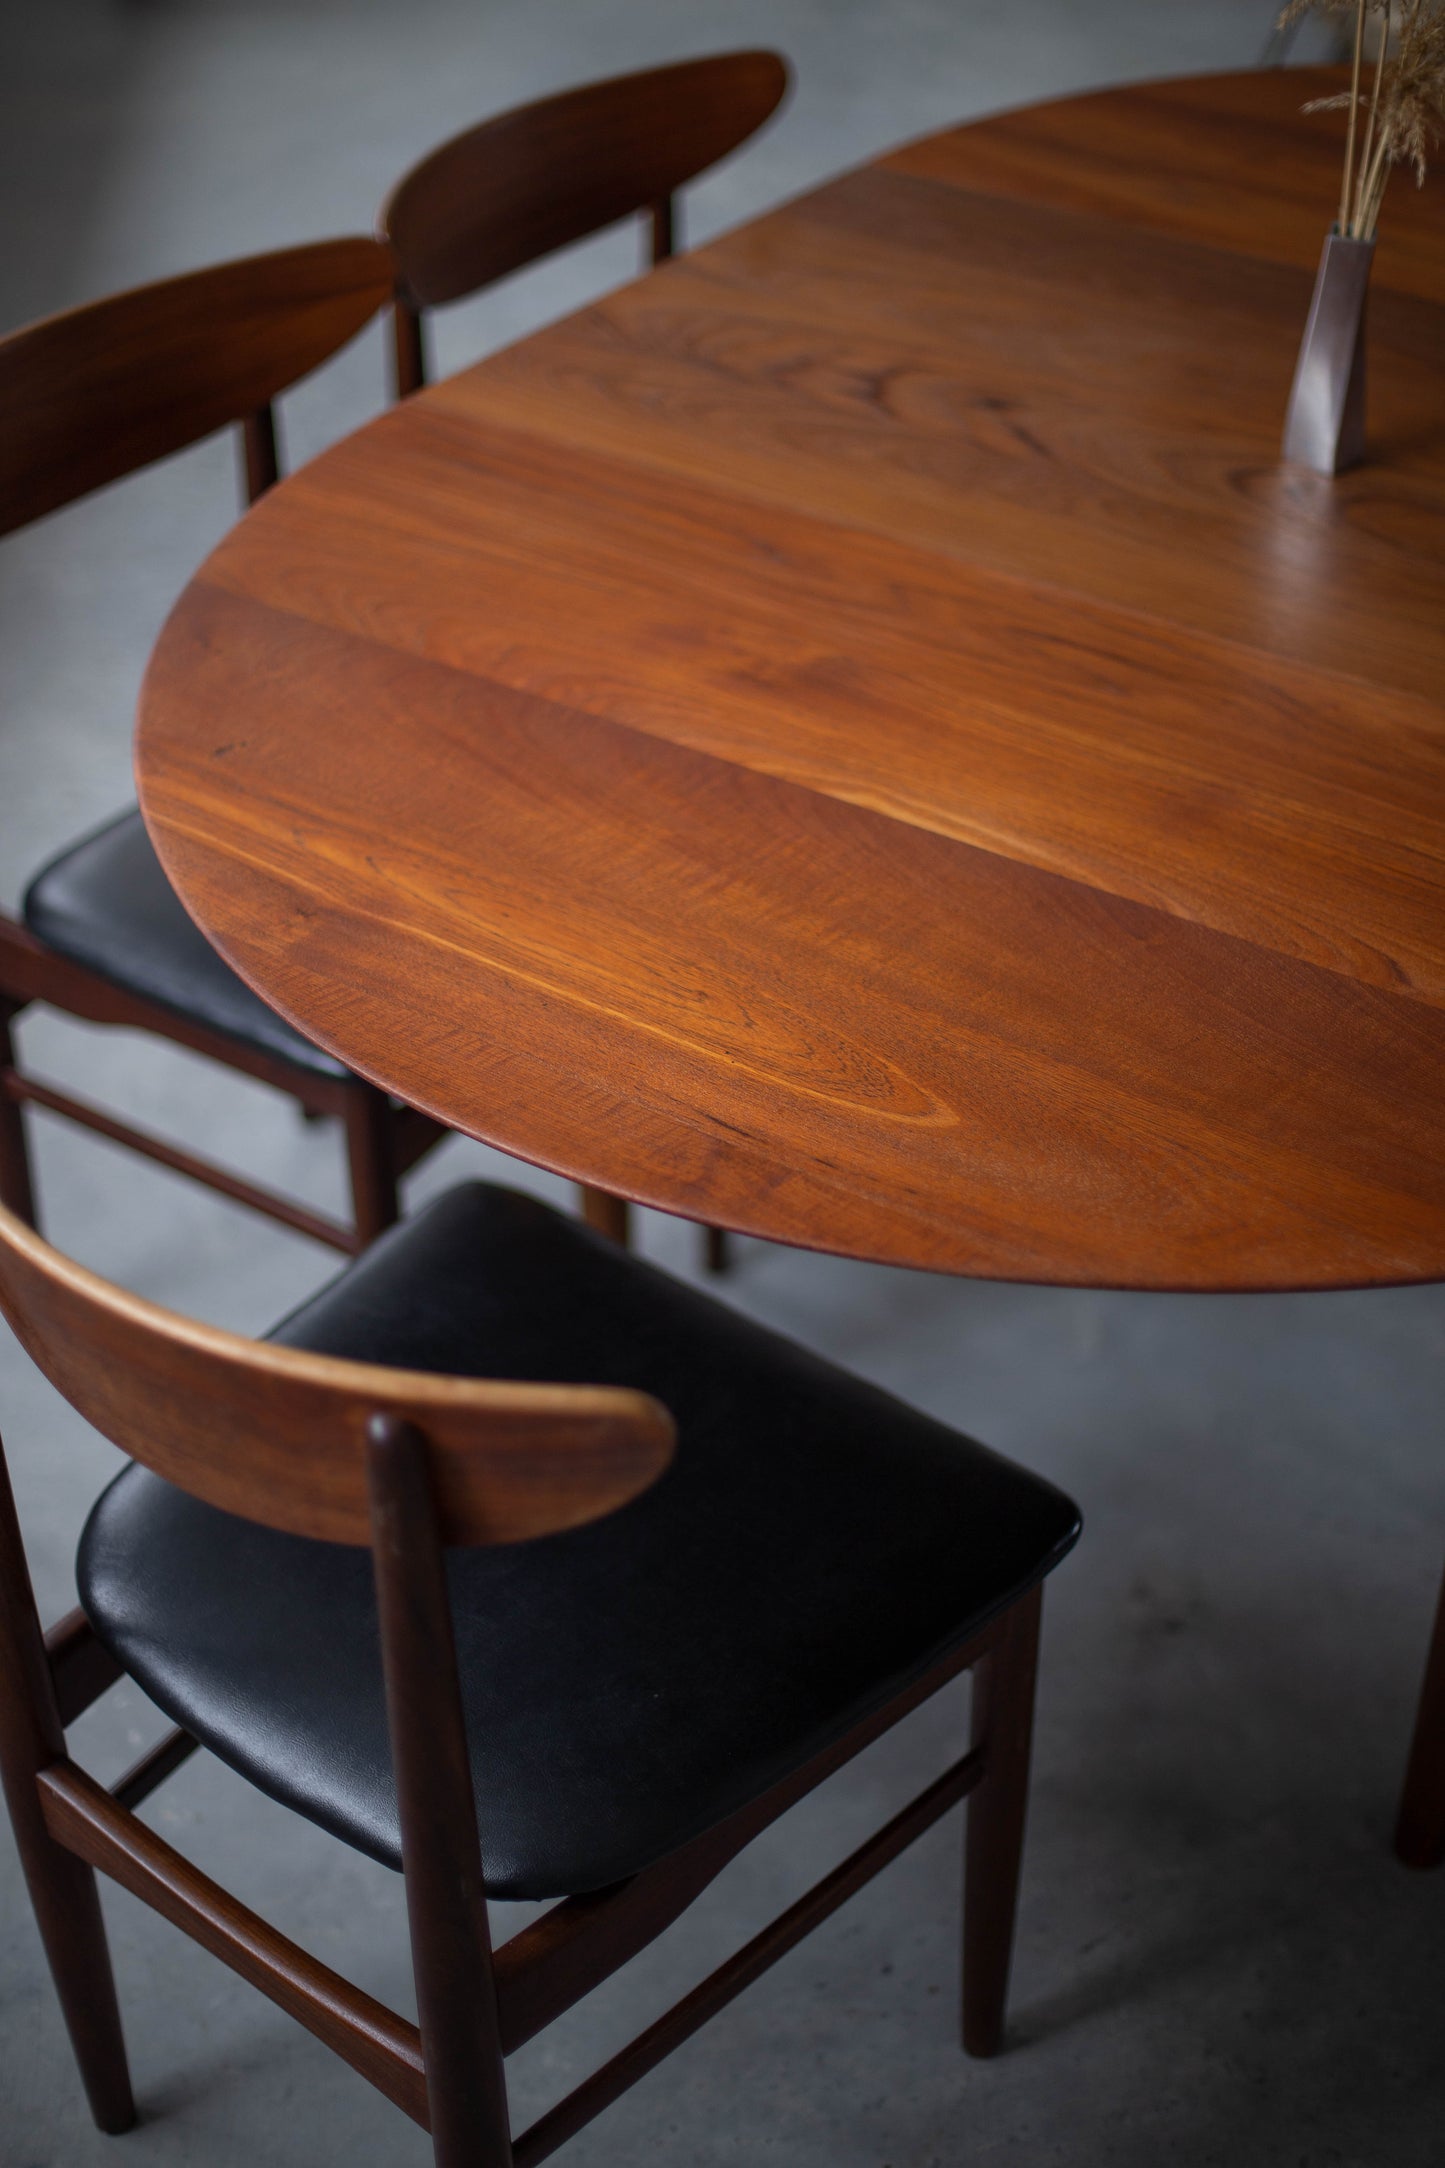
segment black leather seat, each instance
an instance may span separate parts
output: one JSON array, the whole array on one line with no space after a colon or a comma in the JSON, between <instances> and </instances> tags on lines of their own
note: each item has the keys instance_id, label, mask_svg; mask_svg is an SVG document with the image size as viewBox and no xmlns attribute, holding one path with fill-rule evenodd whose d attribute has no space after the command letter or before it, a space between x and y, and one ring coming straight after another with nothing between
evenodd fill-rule
<instances>
[{"instance_id":1,"label":"black leather seat","mask_svg":"<svg viewBox=\"0 0 1445 2168\"><path fill-rule=\"evenodd\" d=\"M1041 1577L1076 1539L1078 1512L1059 1491L520 1195L478 1183L457 1188L387 1235L274 1335L316 1351L453 1374L627 1384L655 1393L678 1419L675 1466L640 1500L583 1530L507 1548L452 1553L450 1574L488 1888L499 1897L546 1897L603 1887L652 1863L787 1775ZM81 1598L101 1638L164 1709L261 1788L382 1861L400 1863L368 1552L283 1536L217 1512L134 1465L96 1503L79 1551Z\"/></svg>"},{"instance_id":2,"label":"black leather seat","mask_svg":"<svg viewBox=\"0 0 1445 2168\"><path fill-rule=\"evenodd\" d=\"M34 877L24 897L23 916L31 931L51 949L96 972L111 983L298 1067L341 1080L349 1074L340 1062L309 1041L259 999L213 949L185 911L160 864L138 810L131 810L59 855Z\"/></svg>"}]
</instances>

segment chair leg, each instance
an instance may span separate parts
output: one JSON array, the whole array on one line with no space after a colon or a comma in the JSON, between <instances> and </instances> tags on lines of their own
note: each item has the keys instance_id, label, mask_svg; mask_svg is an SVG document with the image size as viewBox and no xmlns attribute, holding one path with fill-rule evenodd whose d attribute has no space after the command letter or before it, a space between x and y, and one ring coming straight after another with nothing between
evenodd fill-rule
<instances>
[{"instance_id":1,"label":"chair leg","mask_svg":"<svg viewBox=\"0 0 1445 2168\"><path fill-rule=\"evenodd\" d=\"M0 1200L30 1226L37 1225L34 1186L27 1145L22 1104L11 1096L0 1080ZM11 1028L12 1018L20 1012L9 1003L0 1002L0 1070L13 1070L16 1064Z\"/></svg>"},{"instance_id":2,"label":"chair leg","mask_svg":"<svg viewBox=\"0 0 1445 2168\"><path fill-rule=\"evenodd\" d=\"M981 2058L997 2054L1002 2042L1027 1807L1042 1586L1018 1601L999 1623L990 1649L973 1670L972 1744L986 1750L985 1774L968 1800L965 1848L962 2007L962 2041L967 2053Z\"/></svg>"},{"instance_id":3,"label":"chair leg","mask_svg":"<svg viewBox=\"0 0 1445 2168\"><path fill-rule=\"evenodd\" d=\"M631 1241L631 1211L627 1201L609 1192L579 1183L577 1189L585 1223L627 1249ZM703 1228L703 1265L707 1272L718 1275L728 1272L731 1262L727 1233L723 1229L708 1225Z\"/></svg>"},{"instance_id":4,"label":"chair leg","mask_svg":"<svg viewBox=\"0 0 1445 2168\"><path fill-rule=\"evenodd\" d=\"M94 2120L102 2131L117 2134L133 2127L135 2112L116 1992L95 1874L91 1868L53 1839L45 1825L36 1784L38 1774L64 1755L64 1735L56 1707L7 1474L0 1456L0 1774L37 1923Z\"/></svg>"},{"instance_id":5,"label":"chair leg","mask_svg":"<svg viewBox=\"0 0 1445 2168\"><path fill-rule=\"evenodd\" d=\"M1409 1762L1400 1804L1395 1839L1396 1854L1404 1864L1424 1870L1445 1862L1445 1585L1443 1581L1417 1715Z\"/></svg>"},{"instance_id":6,"label":"chair leg","mask_svg":"<svg viewBox=\"0 0 1445 2168\"><path fill-rule=\"evenodd\" d=\"M583 1219L587 1225L626 1248L630 1242L630 1206L626 1200L589 1185L577 1184Z\"/></svg>"},{"instance_id":7,"label":"chair leg","mask_svg":"<svg viewBox=\"0 0 1445 2168\"><path fill-rule=\"evenodd\" d=\"M373 1416L368 1430L368 1466L382 1663L402 1844L405 1888L435 2168L512 2168L513 2154L481 1853L445 1566L424 1436L391 1417Z\"/></svg>"},{"instance_id":8,"label":"chair leg","mask_svg":"<svg viewBox=\"0 0 1445 2168\"><path fill-rule=\"evenodd\" d=\"M356 1234L363 1249L398 1220L399 1208L393 1131L394 1115L388 1096L373 1086L359 1081L349 1092L344 1122Z\"/></svg>"}]
</instances>

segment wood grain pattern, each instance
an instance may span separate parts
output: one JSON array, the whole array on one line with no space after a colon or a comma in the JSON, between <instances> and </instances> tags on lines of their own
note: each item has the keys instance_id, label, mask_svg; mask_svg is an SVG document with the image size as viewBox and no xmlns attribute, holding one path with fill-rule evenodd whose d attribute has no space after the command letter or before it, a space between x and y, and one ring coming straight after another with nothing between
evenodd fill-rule
<instances>
[{"instance_id":1,"label":"wood grain pattern","mask_svg":"<svg viewBox=\"0 0 1445 2168\"><path fill-rule=\"evenodd\" d=\"M887 162L896 169L995 194L1111 219L1296 266L1319 255L1322 207L1337 201L1344 126L1339 113L1305 113L1303 106L1346 85L1346 69L1309 68L1168 79L1014 111L907 146ZM1372 282L1445 303L1445 258L1438 238L1442 179L1437 167L1419 193L1407 173L1391 180Z\"/></svg>"},{"instance_id":2,"label":"wood grain pattern","mask_svg":"<svg viewBox=\"0 0 1445 2168\"><path fill-rule=\"evenodd\" d=\"M81 1768L59 1757L39 1777L34 1790L48 1832L69 1858L90 1863L184 1931L295 2018L424 2128L427 2121L425 2077L417 2028L293 1943L130 1814Z\"/></svg>"},{"instance_id":3,"label":"wood grain pattern","mask_svg":"<svg viewBox=\"0 0 1445 2168\"><path fill-rule=\"evenodd\" d=\"M247 424L247 471L253 494L276 479L276 452L267 405L361 330L391 296L395 268L383 242L360 237L315 243L188 273L47 318L0 339L0 395L7 421L0 443L0 534L234 423Z\"/></svg>"},{"instance_id":4,"label":"wood grain pattern","mask_svg":"<svg viewBox=\"0 0 1445 2168\"><path fill-rule=\"evenodd\" d=\"M398 261L403 297L415 307L446 304L634 212L668 208L673 192L741 145L776 110L788 86L788 66L775 52L751 50L714 55L584 85L496 115L439 146L402 177L382 211L381 225ZM663 215L656 254L666 256L672 247L671 216Z\"/></svg>"},{"instance_id":5,"label":"wood grain pattern","mask_svg":"<svg viewBox=\"0 0 1445 2168\"><path fill-rule=\"evenodd\" d=\"M664 1408L641 1393L614 1388L557 1386L440 1377L346 1361L245 1339L196 1323L125 1293L56 1252L12 1213L0 1206L0 1308L38 1367L96 1429L145 1465L214 1506L296 1534L342 1543L371 1544L371 1511L366 1468L367 1425L376 1415L426 1424L445 1540L456 1543L508 1542L580 1525L638 1495L671 1461L674 1425Z\"/></svg>"},{"instance_id":6,"label":"wood grain pattern","mask_svg":"<svg viewBox=\"0 0 1445 2168\"><path fill-rule=\"evenodd\" d=\"M1331 196L1334 139L1297 107L1334 78L1292 71L1114 91L951 132L836 182L405 404L272 493L203 568L159 643L141 708L141 798L169 872L222 951L274 1004L360 1071L463 1130L628 1197L782 1240L938 1269L1094 1284L1194 1287L1332 1286L1433 1278L1445 1270L1445 706L1445 190L1393 184L1371 317L1371 463L1335 484L1278 462L1284 403Z\"/></svg>"}]
</instances>

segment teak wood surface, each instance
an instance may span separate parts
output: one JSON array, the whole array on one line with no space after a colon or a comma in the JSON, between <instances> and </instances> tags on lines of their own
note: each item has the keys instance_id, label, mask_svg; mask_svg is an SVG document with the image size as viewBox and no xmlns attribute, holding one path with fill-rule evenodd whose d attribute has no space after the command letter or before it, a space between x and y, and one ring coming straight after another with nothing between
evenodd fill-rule
<instances>
[{"instance_id":1,"label":"teak wood surface","mask_svg":"<svg viewBox=\"0 0 1445 2168\"><path fill-rule=\"evenodd\" d=\"M405 403L267 495L192 582L160 641L142 701L142 805L170 874L200 922L262 995L362 1073L452 1125L615 1193L784 1241L939 1270L1060 1282L1186 1288L1328 1287L1445 1276L1445 182L1392 181L1370 295L1369 463L1332 483L1277 456L1293 364L1338 180L1340 117L1299 112L1337 76L1294 70L1158 83L1050 104L942 134L846 176Z\"/></svg>"}]
</instances>

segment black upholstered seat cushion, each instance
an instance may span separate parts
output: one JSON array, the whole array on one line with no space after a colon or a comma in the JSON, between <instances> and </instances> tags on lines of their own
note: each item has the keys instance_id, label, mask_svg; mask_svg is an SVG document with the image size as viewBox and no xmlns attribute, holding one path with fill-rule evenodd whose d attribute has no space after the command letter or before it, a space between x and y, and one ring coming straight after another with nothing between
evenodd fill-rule
<instances>
[{"instance_id":1,"label":"black upholstered seat cushion","mask_svg":"<svg viewBox=\"0 0 1445 2168\"><path fill-rule=\"evenodd\" d=\"M22 910L29 929L47 946L120 987L294 1065L330 1077L345 1077L346 1068L275 1014L223 961L186 913L159 862L138 811L131 810L59 855L31 880Z\"/></svg>"},{"instance_id":2,"label":"black upholstered seat cushion","mask_svg":"<svg viewBox=\"0 0 1445 2168\"><path fill-rule=\"evenodd\" d=\"M601 1887L645 1866L747 1802L892 1694L1050 1568L1076 1538L1076 1508L1052 1487L517 1193L470 1183L392 1231L278 1331L280 1340L330 1353L458 1374L637 1385L659 1396L678 1418L676 1463L644 1497L588 1528L518 1546L452 1553L451 1582L488 1884L495 1894L533 1898ZM368 1552L284 1537L217 1512L133 1466L97 1502L80 1545L81 1599L103 1640L160 1705L265 1790L385 1862L399 1859Z\"/></svg>"}]
</instances>

